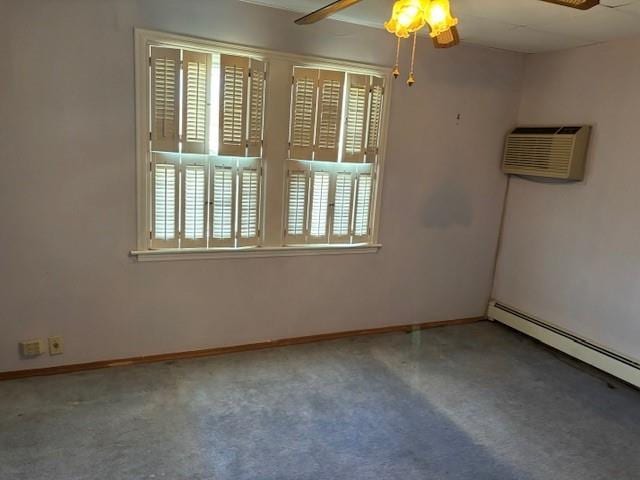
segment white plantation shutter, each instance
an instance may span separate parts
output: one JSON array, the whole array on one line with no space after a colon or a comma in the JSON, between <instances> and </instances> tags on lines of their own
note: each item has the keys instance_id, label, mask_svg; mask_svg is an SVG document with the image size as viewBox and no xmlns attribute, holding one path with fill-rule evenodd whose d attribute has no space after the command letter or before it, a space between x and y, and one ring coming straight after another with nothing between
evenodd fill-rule
<instances>
[{"instance_id":1,"label":"white plantation shutter","mask_svg":"<svg viewBox=\"0 0 640 480\"><path fill-rule=\"evenodd\" d=\"M173 248L178 247L178 175L179 169L177 156L173 156L158 154L153 154L152 169L152 215L151 238L151 248Z\"/></svg>"},{"instance_id":2,"label":"white plantation shutter","mask_svg":"<svg viewBox=\"0 0 640 480\"><path fill-rule=\"evenodd\" d=\"M308 170L289 170L287 174L287 200L286 204L287 212L285 239L285 243L292 244L305 242L306 234L308 191L308 182L309 174Z\"/></svg>"},{"instance_id":3,"label":"white plantation shutter","mask_svg":"<svg viewBox=\"0 0 640 480\"><path fill-rule=\"evenodd\" d=\"M373 185L371 173L362 173L357 176L353 225L353 243L361 243L368 242L370 238L370 223Z\"/></svg>"},{"instance_id":4,"label":"white plantation shutter","mask_svg":"<svg viewBox=\"0 0 640 480\"><path fill-rule=\"evenodd\" d=\"M329 207L330 181L331 173L324 171L313 171L312 176L310 198L311 202L308 238L308 243L326 243L328 239Z\"/></svg>"},{"instance_id":5,"label":"white plantation shutter","mask_svg":"<svg viewBox=\"0 0 640 480\"><path fill-rule=\"evenodd\" d=\"M144 34L136 44L136 69L137 73L136 104L143 107L136 118L138 145L143 144L136 157L140 174L138 194L138 248L165 249L169 256L180 249L210 251L213 256L217 250L257 250L284 245L297 245L301 248L319 248L355 244L368 244L376 239L379 197L377 176L385 134L380 128L387 117L382 107L389 102L384 90L387 77L379 70L302 58L276 62L277 69L270 71L266 54L241 48L221 47L194 39L169 44L162 35ZM275 94L267 83L274 77L287 88L291 77L289 121L288 156L271 165L275 179L265 178L268 141L278 136L278 129L267 123L265 103ZM274 118L284 112L275 111Z\"/></svg>"},{"instance_id":6,"label":"white plantation shutter","mask_svg":"<svg viewBox=\"0 0 640 480\"><path fill-rule=\"evenodd\" d=\"M236 197L235 192L236 188L236 168L230 166L212 165L211 182L211 192L210 209L211 213L210 242L210 246L234 246L235 241L235 227Z\"/></svg>"},{"instance_id":7,"label":"white plantation shutter","mask_svg":"<svg viewBox=\"0 0 640 480\"><path fill-rule=\"evenodd\" d=\"M348 86L347 93L344 142L344 153L343 160L346 162L364 162L364 156L369 94L370 86L370 77L365 75L360 75L348 74Z\"/></svg>"},{"instance_id":8,"label":"white plantation shutter","mask_svg":"<svg viewBox=\"0 0 640 480\"><path fill-rule=\"evenodd\" d=\"M306 160L311 160L313 156L314 146L314 141L317 88L319 71L315 69L297 68L294 70L291 114L290 137L290 158Z\"/></svg>"},{"instance_id":9,"label":"white plantation shutter","mask_svg":"<svg viewBox=\"0 0 640 480\"><path fill-rule=\"evenodd\" d=\"M246 133L247 91L249 67L249 58L226 55L221 55L220 78L220 96L219 143L218 150L220 155L241 156L246 156Z\"/></svg>"},{"instance_id":10,"label":"white plantation shutter","mask_svg":"<svg viewBox=\"0 0 640 480\"><path fill-rule=\"evenodd\" d=\"M340 139L340 135L343 92L345 76L344 72L327 71L321 70L319 74L318 101L318 108L316 127L316 142L314 160L337 161Z\"/></svg>"},{"instance_id":11,"label":"white plantation shutter","mask_svg":"<svg viewBox=\"0 0 640 480\"><path fill-rule=\"evenodd\" d=\"M206 160L200 159L189 159L190 156L183 156L182 163L182 187L181 196L182 200L181 213L181 247L187 248L198 247L206 247L207 243L207 183L208 171Z\"/></svg>"},{"instance_id":12,"label":"white plantation shutter","mask_svg":"<svg viewBox=\"0 0 640 480\"><path fill-rule=\"evenodd\" d=\"M371 163L375 163L378 153L381 131L383 102L384 100L384 79L377 77L372 77L372 81L370 93L369 109L368 130L366 145L366 162Z\"/></svg>"},{"instance_id":13,"label":"white plantation shutter","mask_svg":"<svg viewBox=\"0 0 640 480\"><path fill-rule=\"evenodd\" d=\"M153 151L179 152L179 122L180 54L180 49L151 47L151 147Z\"/></svg>"},{"instance_id":14,"label":"white plantation shutter","mask_svg":"<svg viewBox=\"0 0 640 480\"><path fill-rule=\"evenodd\" d=\"M240 169L239 178L239 213L238 246L257 245L259 242L259 210L260 188L260 170L256 167L245 167Z\"/></svg>"},{"instance_id":15,"label":"white plantation shutter","mask_svg":"<svg viewBox=\"0 0 640 480\"><path fill-rule=\"evenodd\" d=\"M354 175L350 172L338 172L334 177L334 184L332 189L333 199L333 208L330 238L330 243L349 243L351 232L351 225L353 206Z\"/></svg>"},{"instance_id":16,"label":"white plantation shutter","mask_svg":"<svg viewBox=\"0 0 640 480\"><path fill-rule=\"evenodd\" d=\"M207 53L190 52L185 50L183 54L183 87L182 116L182 152L205 154L209 153L209 132L210 74L211 55Z\"/></svg>"},{"instance_id":17,"label":"white plantation shutter","mask_svg":"<svg viewBox=\"0 0 640 480\"><path fill-rule=\"evenodd\" d=\"M252 157L259 157L262 155L263 133L265 86L266 75L265 72L265 63L257 60L251 59L251 63L249 83L249 95L247 143L247 156Z\"/></svg>"}]
</instances>

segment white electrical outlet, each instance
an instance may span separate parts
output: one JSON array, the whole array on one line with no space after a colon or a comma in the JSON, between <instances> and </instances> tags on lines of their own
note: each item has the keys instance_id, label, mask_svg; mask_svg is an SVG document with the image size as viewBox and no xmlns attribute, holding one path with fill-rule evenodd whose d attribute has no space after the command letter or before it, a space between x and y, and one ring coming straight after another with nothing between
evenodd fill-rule
<instances>
[{"instance_id":1,"label":"white electrical outlet","mask_svg":"<svg viewBox=\"0 0 640 480\"><path fill-rule=\"evenodd\" d=\"M63 340L61 336L52 336L54 337L49 337L48 342L49 340L49 351L50 355L55 355L62 354L63 352Z\"/></svg>"},{"instance_id":2,"label":"white electrical outlet","mask_svg":"<svg viewBox=\"0 0 640 480\"><path fill-rule=\"evenodd\" d=\"M25 357L34 357L40 355L44 352L44 342L38 338L33 340L28 340L20 342L20 346L21 354Z\"/></svg>"}]
</instances>

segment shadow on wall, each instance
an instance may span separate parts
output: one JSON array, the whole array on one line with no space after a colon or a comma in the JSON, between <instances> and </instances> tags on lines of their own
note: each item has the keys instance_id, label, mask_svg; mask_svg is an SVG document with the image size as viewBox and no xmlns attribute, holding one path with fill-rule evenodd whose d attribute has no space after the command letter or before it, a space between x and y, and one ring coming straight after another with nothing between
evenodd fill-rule
<instances>
[{"instance_id":1,"label":"shadow on wall","mask_svg":"<svg viewBox=\"0 0 640 480\"><path fill-rule=\"evenodd\" d=\"M473 212L471 200L467 191L459 184L454 180L450 179L444 182L436 189L431 193L427 200L423 215L424 221L424 225L429 228L445 228L455 226L470 226L473 218Z\"/></svg>"}]
</instances>

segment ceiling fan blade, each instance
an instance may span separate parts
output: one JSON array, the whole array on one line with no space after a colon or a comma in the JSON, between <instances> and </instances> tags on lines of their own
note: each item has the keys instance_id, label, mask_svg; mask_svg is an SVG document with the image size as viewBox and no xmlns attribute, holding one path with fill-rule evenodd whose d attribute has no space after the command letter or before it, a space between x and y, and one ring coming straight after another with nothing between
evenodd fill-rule
<instances>
[{"instance_id":1,"label":"ceiling fan blade","mask_svg":"<svg viewBox=\"0 0 640 480\"><path fill-rule=\"evenodd\" d=\"M360 0L337 0L296 20L295 23L299 25L305 25L314 23L351 6L362 1Z\"/></svg>"},{"instance_id":2,"label":"ceiling fan blade","mask_svg":"<svg viewBox=\"0 0 640 480\"><path fill-rule=\"evenodd\" d=\"M578 9L583 10L587 10L599 4L599 0L541 0L546 2Z\"/></svg>"},{"instance_id":3,"label":"ceiling fan blade","mask_svg":"<svg viewBox=\"0 0 640 480\"><path fill-rule=\"evenodd\" d=\"M449 48L459 44L460 43L459 34L456 26L453 26L448 30L433 38L434 48Z\"/></svg>"}]
</instances>

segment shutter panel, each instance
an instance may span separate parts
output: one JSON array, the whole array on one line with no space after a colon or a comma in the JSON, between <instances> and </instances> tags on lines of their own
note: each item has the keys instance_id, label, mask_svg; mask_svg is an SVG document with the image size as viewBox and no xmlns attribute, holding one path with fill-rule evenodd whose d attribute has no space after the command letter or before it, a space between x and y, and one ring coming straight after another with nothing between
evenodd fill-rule
<instances>
[{"instance_id":1,"label":"shutter panel","mask_svg":"<svg viewBox=\"0 0 640 480\"><path fill-rule=\"evenodd\" d=\"M236 167L215 165L212 167L211 194L211 201L210 205L211 215L211 223L210 246L216 247L223 246L233 247L235 236L235 206L236 198L235 194L236 178Z\"/></svg>"},{"instance_id":2,"label":"shutter panel","mask_svg":"<svg viewBox=\"0 0 640 480\"><path fill-rule=\"evenodd\" d=\"M290 133L290 158L306 160L313 159L316 104L318 77L319 73L317 69L296 68L294 71Z\"/></svg>"},{"instance_id":3,"label":"shutter panel","mask_svg":"<svg viewBox=\"0 0 640 480\"><path fill-rule=\"evenodd\" d=\"M152 47L151 52L151 144L152 151L179 152L179 99L180 49L175 49Z\"/></svg>"},{"instance_id":4,"label":"shutter panel","mask_svg":"<svg viewBox=\"0 0 640 480\"><path fill-rule=\"evenodd\" d=\"M305 233L307 221L308 185L308 180L309 172L306 170L289 170L287 174L287 213L285 237L285 243L290 244L305 243Z\"/></svg>"},{"instance_id":5,"label":"shutter panel","mask_svg":"<svg viewBox=\"0 0 640 480\"><path fill-rule=\"evenodd\" d=\"M182 153L188 153L209 154L209 118L210 86L211 54L183 51L183 76Z\"/></svg>"},{"instance_id":6,"label":"shutter panel","mask_svg":"<svg viewBox=\"0 0 640 480\"><path fill-rule=\"evenodd\" d=\"M350 172L338 172L335 176L333 189L333 207L331 231L331 243L349 243L350 241L353 199L354 175Z\"/></svg>"},{"instance_id":7,"label":"shutter panel","mask_svg":"<svg viewBox=\"0 0 640 480\"><path fill-rule=\"evenodd\" d=\"M245 167L240 170L239 177L239 219L238 246L259 245L259 210L260 188L260 170L256 167Z\"/></svg>"},{"instance_id":8,"label":"shutter panel","mask_svg":"<svg viewBox=\"0 0 640 480\"><path fill-rule=\"evenodd\" d=\"M377 158L381 132L382 114L384 95L384 79L377 77L372 77L372 84L370 92L370 101L368 125L368 131L366 147L366 162L371 163L375 163Z\"/></svg>"},{"instance_id":9,"label":"shutter panel","mask_svg":"<svg viewBox=\"0 0 640 480\"><path fill-rule=\"evenodd\" d=\"M349 74L348 79L347 101L346 104L347 110L345 124L344 153L343 160L346 162L364 162L364 153L366 132L367 114L370 85L370 76Z\"/></svg>"},{"instance_id":10,"label":"shutter panel","mask_svg":"<svg viewBox=\"0 0 640 480\"><path fill-rule=\"evenodd\" d=\"M220 91L219 150L220 155L240 156L244 157L246 153L246 104L249 64L249 58L226 55L221 55L220 79Z\"/></svg>"},{"instance_id":11,"label":"shutter panel","mask_svg":"<svg viewBox=\"0 0 640 480\"><path fill-rule=\"evenodd\" d=\"M364 243L370 241L370 225L372 189L372 174L368 173L362 173L358 175L357 181L353 225L353 243Z\"/></svg>"},{"instance_id":12,"label":"shutter panel","mask_svg":"<svg viewBox=\"0 0 640 480\"><path fill-rule=\"evenodd\" d=\"M264 106L266 73L265 75L265 63L257 60L251 59L251 66L249 84L249 110L248 121L247 144L247 156L252 157L262 157L263 132Z\"/></svg>"},{"instance_id":13,"label":"shutter panel","mask_svg":"<svg viewBox=\"0 0 640 480\"><path fill-rule=\"evenodd\" d=\"M178 248L178 159L169 155L153 154L152 171L152 219L151 248Z\"/></svg>"},{"instance_id":14,"label":"shutter panel","mask_svg":"<svg viewBox=\"0 0 640 480\"><path fill-rule=\"evenodd\" d=\"M321 70L319 76L318 109L316 128L316 135L315 160L334 161L338 161L338 154L340 139L340 131L342 116L342 104L345 76L345 72L325 71Z\"/></svg>"},{"instance_id":15,"label":"shutter panel","mask_svg":"<svg viewBox=\"0 0 640 480\"><path fill-rule=\"evenodd\" d=\"M309 228L308 243L327 243L328 239L329 207L330 179L330 173L325 171L313 171L312 176L310 198L311 199Z\"/></svg>"},{"instance_id":16,"label":"shutter panel","mask_svg":"<svg viewBox=\"0 0 640 480\"><path fill-rule=\"evenodd\" d=\"M207 235L206 231L207 221L207 168L206 159L194 158L195 159L188 158L196 156L182 156L182 192L181 196L182 200L181 213L182 220L181 227L181 247L186 248L203 247L207 247Z\"/></svg>"}]
</instances>

